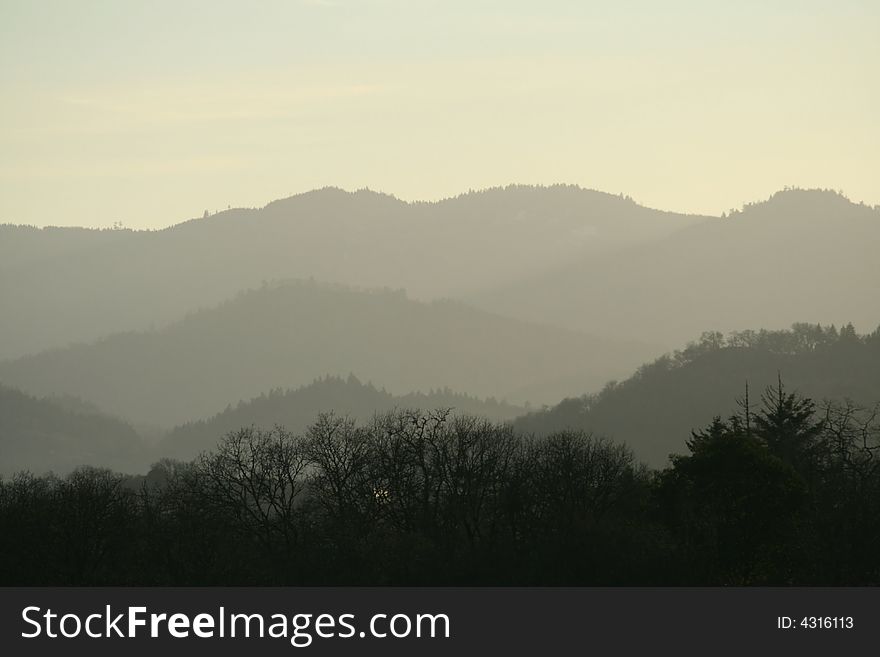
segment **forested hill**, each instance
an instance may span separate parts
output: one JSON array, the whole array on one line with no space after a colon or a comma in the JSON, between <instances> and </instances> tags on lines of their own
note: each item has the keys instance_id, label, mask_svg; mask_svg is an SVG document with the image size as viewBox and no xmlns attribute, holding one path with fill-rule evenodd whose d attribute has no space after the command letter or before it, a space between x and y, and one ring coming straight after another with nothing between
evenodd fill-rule
<instances>
[{"instance_id":1,"label":"forested hill","mask_svg":"<svg viewBox=\"0 0 880 657\"><path fill-rule=\"evenodd\" d=\"M86 404L76 404L71 400L39 399L5 386L0 386L0 475L9 476L16 471L29 470L39 474L50 471L62 473L79 466L97 464L123 471L139 471L149 464L149 453L133 428L120 420L95 412L90 412Z\"/></svg>"},{"instance_id":2,"label":"forested hill","mask_svg":"<svg viewBox=\"0 0 880 657\"><path fill-rule=\"evenodd\" d=\"M539 187L517 185L469 193L434 203L407 203L386 194L363 190L351 193L330 187L275 201L262 208L232 208L157 231L102 230L0 226L0 336L0 359L17 357L118 332L164 326L196 308L213 305L266 280L313 277L318 280L351 285L402 288L420 300L460 296L492 286L508 283L583 256L661 237L706 218L648 209L625 197L563 185Z\"/></svg>"},{"instance_id":3,"label":"forested hill","mask_svg":"<svg viewBox=\"0 0 880 657\"><path fill-rule=\"evenodd\" d=\"M679 352L664 356L641 368L630 378L619 383L609 383L599 394L567 399L553 407L528 414L515 423L519 430L544 434L567 427L576 427L607 435L632 447L640 458L655 466L664 466L670 453L684 453L691 430L705 427L716 415L725 417L739 410L736 400L744 398L748 382L751 404L759 405L761 393L781 377L786 388L812 398L816 401L849 399L865 407L880 402L880 330L860 337L849 324L842 329L799 324L786 331L745 331L724 336L718 333L708 333L698 342Z\"/></svg>"},{"instance_id":4,"label":"forested hill","mask_svg":"<svg viewBox=\"0 0 880 657\"><path fill-rule=\"evenodd\" d=\"M467 300L480 307L513 317L567 327L596 334L655 341L673 348L706 331L728 332L757 326L778 330L805 319L826 324L849 320L861 331L872 331L880 322L880 306L875 301L880 283L880 260L876 252L880 239L880 209L854 203L829 190L785 190L762 202L750 204L724 218L688 227L670 236L612 253L582 258L579 262L562 264L556 271L538 275Z\"/></svg>"},{"instance_id":5,"label":"forested hill","mask_svg":"<svg viewBox=\"0 0 880 657\"><path fill-rule=\"evenodd\" d=\"M324 377L306 386L291 390L277 389L226 409L209 419L186 423L173 429L157 447L157 456L188 460L204 450L214 449L223 436L242 427L254 426L270 429L277 424L295 433L302 433L322 412L332 412L362 421L368 421L373 414L397 409L452 409L455 414L465 413L497 421L509 421L526 412L523 408L491 399L483 400L447 389L396 396L369 383L363 383L351 374L348 378Z\"/></svg>"},{"instance_id":6,"label":"forested hill","mask_svg":"<svg viewBox=\"0 0 880 657\"><path fill-rule=\"evenodd\" d=\"M166 428L212 415L226 406L271 389L303 386L322 376L354 374L362 379L379 382L394 394L449 387L459 392L520 402L547 403L587 390L598 390L610 378L623 376L660 350L648 345L601 339L568 330L511 320L450 301L424 303L411 300L402 292L387 290L368 291L306 282L293 282L254 289L218 306L194 313L166 329L114 335L92 344L74 346L0 364L0 381L37 395L72 394L92 402L105 411L135 423L157 424Z\"/></svg>"}]
</instances>

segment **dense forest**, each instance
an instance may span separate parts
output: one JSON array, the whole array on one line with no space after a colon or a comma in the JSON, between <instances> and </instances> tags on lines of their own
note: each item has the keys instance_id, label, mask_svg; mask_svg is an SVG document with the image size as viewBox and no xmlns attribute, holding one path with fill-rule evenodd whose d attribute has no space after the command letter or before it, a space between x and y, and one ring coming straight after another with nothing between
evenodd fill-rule
<instances>
[{"instance_id":1,"label":"dense forest","mask_svg":"<svg viewBox=\"0 0 880 657\"><path fill-rule=\"evenodd\" d=\"M793 585L880 584L876 554L880 544L880 424L877 411L845 403L817 404L787 390L781 380L728 419L717 418L691 435L685 452L660 471L644 467L627 447L582 431L559 431L542 438L526 438L508 425L446 411L389 411L364 424L333 414L323 414L302 433L245 428L228 433L218 447L189 462L162 460L143 478L83 467L62 478L20 474L0 484L0 528L5 539L0 545L0 581L9 584L264 584Z\"/></svg>"},{"instance_id":2,"label":"dense forest","mask_svg":"<svg viewBox=\"0 0 880 657\"><path fill-rule=\"evenodd\" d=\"M609 435L633 448L639 457L658 467L665 464L670 453L681 450L690 429L708 423L715 414L727 415L738 408L736 400L745 397L748 389L758 391L775 382L779 373L793 390L817 400L849 400L861 405L869 405L880 400L880 329L866 335L858 335L850 323L840 328L800 323L787 330L735 331L727 336L714 332L707 333L684 349L661 357L639 368L633 376L621 382L610 382L599 392L565 400L552 407L530 413L516 420L517 430L540 435L573 428Z\"/></svg>"}]
</instances>

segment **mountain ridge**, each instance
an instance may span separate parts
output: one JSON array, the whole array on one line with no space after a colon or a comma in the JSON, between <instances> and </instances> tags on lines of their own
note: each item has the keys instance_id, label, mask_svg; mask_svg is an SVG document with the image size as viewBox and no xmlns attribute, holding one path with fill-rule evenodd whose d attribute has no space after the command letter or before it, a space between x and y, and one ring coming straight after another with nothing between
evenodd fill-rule
<instances>
[{"instance_id":1,"label":"mountain ridge","mask_svg":"<svg viewBox=\"0 0 880 657\"><path fill-rule=\"evenodd\" d=\"M730 216L684 227L656 241L629 246L614 253L601 254L562 264L555 268L465 299L484 309L525 320L536 320L598 334L613 334L632 339L650 339L666 345L680 344L705 330L728 332L758 326L779 330L808 316L826 325L845 317L863 331L872 330L880 321L880 310L871 301L880 282L880 262L872 251L880 239L880 209L857 204L830 190L785 190L762 202L748 205Z\"/></svg>"},{"instance_id":2,"label":"mountain ridge","mask_svg":"<svg viewBox=\"0 0 880 657\"><path fill-rule=\"evenodd\" d=\"M99 412L86 412L72 409L63 402L49 398L40 398L0 383L0 476L10 476L14 471L29 470L36 473L68 471L79 466L100 465L124 471L141 467L149 460L147 447L132 427L124 421Z\"/></svg>"},{"instance_id":3,"label":"mountain ridge","mask_svg":"<svg viewBox=\"0 0 880 657\"><path fill-rule=\"evenodd\" d=\"M544 434L563 429L580 429L606 435L619 442L624 442L652 466L664 467L671 453L687 453L686 442L694 431L707 426L716 415L726 419L729 415L743 412L741 405L748 387L753 412L759 406L761 394L781 378L786 389L811 398L819 405L826 400L837 402L849 401L870 409L880 402L880 327L870 334L858 335L851 323L841 327L799 323L786 330L747 330L726 335L708 332L684 349L664 355L639 367L633 375L621 381L609 382L600 393L566 399L553 406L532 412L516 420L515 427L522 431Z\"/></svg>"},{"instance_id":4,"label":"mountain ridge","mask_svg":"<svg viewBox=\"0 0 880 657\"><path fill-rule=\"evenodd\" d=\"M0 363L0 380L34 394L74 394L136 424L172 425L211 414L219 408L267 389L303 385L320 376L353 372L363 378L381 382L394 394L444 387L481 397L509 398L511 402L526 402L511 395L524 386L542 392L530 401L541 403L602 386L606 380L626 373L659 350L646 344L605 339L538 324L509 319L451 300L415 301L399 290L355 290L342 285L287 281L250 290L224 302L193 313L163 329L112 334L97 341L52 350Z\"/></svg>"},{"instance_id":5,"label":"mountain ridge","mask_svg":"<svg viewBox=\"0 0 880 657\"><path fill-rule=\"evenodd\" d=\"M373 414L399 409L452 409L453 413L473 414L494 421L512 421L527 409L491 399L482 399L444 389L395 395L377 387L370 382L363 383L351 373L348 377L326 376L294 389L282 389L270 390L248 400L243 400L205 419L181 424L170 430L156 448L157 456L188 460L202 451L213 449L222 437L229 432L248 426L267 428L279 425L294 433L303 433L321 412L331 412L360 421L368 421Z\"/></svg>"},{"instance_id":6,"label":"mountain ridge","mask_svg":"<svg viewBox=\"0 0 880 657\"><path fill-rule=\"evenodd\" d=\"M0 359L15 357L74 342L94 340L106 334L166 325L196 307L216 304L241 290L256 287L266 280L306 278L351 285L403 288L417 300L462 296L550 268L579 255L614 250L625 244L649 240L704 219L646 209L621 197L569 187L510 187L429 204L408 203L373 192L318 191L280 200L259 209L233 209L158 231L95 231L92 238L58 246L51 256L39 233L29 230L29 240L17 240L11 227L0 232L0 247L23 251L8 263L0 262L0 306L7 310L0 318Z\"/></svg>"}]
</instances>

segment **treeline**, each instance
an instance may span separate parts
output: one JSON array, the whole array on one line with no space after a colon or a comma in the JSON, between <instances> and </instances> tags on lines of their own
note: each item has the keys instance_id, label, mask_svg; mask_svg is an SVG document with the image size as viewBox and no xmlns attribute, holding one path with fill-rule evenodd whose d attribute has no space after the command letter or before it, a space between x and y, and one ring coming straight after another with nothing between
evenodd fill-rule
<instances>
[{"instance_id":1,"label":"treeline","mask_svg":"<svg viewBox=\"0 0 880 657\"><path fill-rule=\"evenodd\" d=\"M677 351L668 360L677 367L692 362L705 353L725 348L739 348L763 350L769 353L780 355L799 355L823 351L839 358L839 350L861 345L880 349L880 326L872 333L861 335L857 333L852 323L848 323L839 329L833 324L825 326L818 324L799 322L792 324L791 329L773 330L766 329L734 331L726 335L718 331L704 332L699 341L689 343L685 349Z\"/></svg>"},{"instance_id":2,"label":"treeline","mask_svg":"<svg viewBox=\"0 0 880 657\"><path fill-rule=\"evenodd\" d=\"M851 323L840 326L797 323L787 330L749 330L729 333L707 332L683 349L663 356L640 367L628 380L607 383L599 393L566 399L555 406L526 414L514 422L519 432L543 435L569 428L610 435L632 447L641 458L654 467L664 467L670 453L681 452L691 428L707 425L715 414L726 416L738 410L734 399L743 395L746 381L758 392L775 383L780 371L790 387L813 399L850 399L859 404L868 405L880 398L880 328L866 334L858 334Z\"/></svg>"},{"instance_id":3,"label":"treeline","mask_svg":"<svg viewBox=\"0 0 880 657\"><path fill-rule=\"evenodd\" d=\"M376 413L398 408L419 408L425 410L444 408L455 408L457 413L472 414L498 421L509 421L524 413L524 408L491 398L481 399L446 388L398 395L394 395L350 374L347 378L327 376L295 389L275 389L247 401L241 401L208 419L187 423L174 428L161 440L154 453L158 456L189 460L204 450L215 447L220 437L243 426L268 426L281 425L293 433L303 433L321 412L333 411L357 420L367 420Z\"/></svg>"},{"instance_id":4,"label":"treeline","mask_svg":"<svg viewBox=\"0 0 880 657\"><path fill-rule=\"evenodd\" d=\"M248 427L228 434L216 449L190 462L162 461L144 478L130 478L105 470L81 469L64 478L18 475L0 485L0 580L4 585L239 585L457 585L794 585L880 584L880 471L878 414L846 403L817 406L810 400L787 392L781 383L765 392L759 403L743 399L740 413L692 434L687 455L675 456L664 470L651 470L639 464L629 448L583 432L562 431L540 439L521 435L508 425L442 411L391 411L363 424L332 414L324 414L302 434Z\"/></svg>"}]
</instances>

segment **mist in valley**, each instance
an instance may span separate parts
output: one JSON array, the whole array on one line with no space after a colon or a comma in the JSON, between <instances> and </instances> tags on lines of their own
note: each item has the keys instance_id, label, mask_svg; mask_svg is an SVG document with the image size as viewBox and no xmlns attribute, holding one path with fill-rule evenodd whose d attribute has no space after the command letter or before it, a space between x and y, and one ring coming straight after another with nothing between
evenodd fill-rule
<instances>
[{"instance_id":1,"label":"mist in valley","mask_svg":"<svg viewBox=\"0 0 880 657\"><path fill-rule=\"evenodd\" d=\"M785 3L774 11L715 3L572 4L340 2L286 2L258 12L242 3L107 9L8 2L0 12L0 276L0 534L21 539L0 544L0 584L859 585L880 583L875 554L880 542L880 289L877 90L877 10L866 3L828 10L820 31L807 3Z\"/></svg>"}]
</instances>

